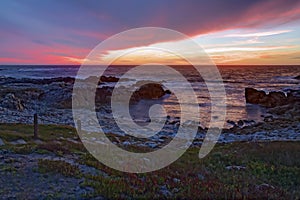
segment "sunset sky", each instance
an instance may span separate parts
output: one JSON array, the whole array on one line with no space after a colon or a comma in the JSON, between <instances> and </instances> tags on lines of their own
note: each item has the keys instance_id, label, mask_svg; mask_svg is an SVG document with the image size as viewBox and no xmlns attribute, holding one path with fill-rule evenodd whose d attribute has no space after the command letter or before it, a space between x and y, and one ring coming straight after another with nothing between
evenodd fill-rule
<instances>
[{"instance_id":1,"label":"sunset sky","mask_svg":"<svg viewBox=\"0 0 300 200\"><path fill-rule=\"evenodd\" d=\"M80 64L91 50L102 41L115 34L129 29L148 26L170 28L188 35L204 48L216 64L300 64L300 0L272 0L268 1L258 0L245 1L237 0L184 1L164 0L157 0L147 1L135 0L119 1L115 0L105 1L75 1L1 0L0 5L0 64ZM115 47L106 51L112 54L122 50ZM141 58L134 58L131 62L123 64L137 64L133 61ZM136 46L129 46L125 49L140 48ZM181 41L172 41L180 46ZM161 44L146 44L150 46ZM169 64L179 64L175 61ZM169 41L160 41L164 44Z\"/></svg>"}]
</instances>

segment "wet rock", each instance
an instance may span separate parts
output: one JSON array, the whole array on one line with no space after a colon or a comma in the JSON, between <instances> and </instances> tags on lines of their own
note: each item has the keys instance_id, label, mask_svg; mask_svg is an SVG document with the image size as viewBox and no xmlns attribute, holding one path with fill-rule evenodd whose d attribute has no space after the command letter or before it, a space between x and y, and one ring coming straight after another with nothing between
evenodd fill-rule
<instances>
[{"instance_id":1,"label":"wet rock","mask_svg":"<svg viewBox=\"0 0 300 200\"><path fill-rule=\"evenodd\" d=\"M238 124L238 126L242 127L244 124L243 120L239 120L237 124Z\"/></svg>"},{"instance_id":2,"label":"wet rock","mask_svg":"<svg viewBox=\"0 0 300 200\"><path fill-rule=\"evenodd\" d=\"M101 76L100 81L103 82L118 82L119 80L120 79L112 76L107 77L105 76Z\"/></svg>"},{"instance_id":3,"label":"wet rock","mask_svg":"<svg viewBox=\"0 0 300 200\"><path fill-rule=\"evenodd\" d=\"M165 94L171 94L173 93L169 90L165 90Z\"/></svg>"},{"instance_id":4,"label":"wet rock","mask_svg":"<svg viewBox=\"0 0 300 200\"><path fill-rule=\"evenodd\" d=\"M274 107L278 106L285 105L295 100L294 96L291 94L290 93L287 97L283 92L271 92L268 94L267 95L264 91L260 91L253 88L245 88L245 95L246 101L247 103L258 104L267 107Z\"/></svg>"},{"instance_id":5,"label":"wet rock","mask_svg":"<svg viewBox=\"0 0 300 200\"><path fill-rule=\"evenodd\" d=\"M266 116L264 119L265 122L272 122L274 118L272 117L274 116L269 115L271 116Z\"/></svg>"},{"instance_id":6,"label":"wet rock","mask_svg":"<svg viewBox=\"0 0 300 200\"><path fill-rule=\"evenodd\" d=\"M236 126L236 123L235 122L231 120L227 120L227 123L231 125Z\"/></svg>"},{"instance_id":7,"label":"wet rock","mask_svg":"<svg viewBox=\"0 0 300 200\"><path fill-rule=\"evenodd\" d=\"M293 78L299 80L300 80L300 75L299 75L295 77Z\"/></svg>"},{"instance_id":8,"label":"wet rock","mask_svg":"<svg viewBox=\"0 0 300 200\"><path fill-rule=\"evenodd\" d=\"M254 124L257 123L253 120L244 120L242 121L246 124Z\"/></svg>"},{"instance_id":9,"label":"wet rock","mask_svg":"<svg viewBox=\"0 0 300 200\"><path fill-rule=\"evenodd\" d=\"M294 120L299 120L300 118L300 102L296 102L287 105L275 107L268 110L268 112L274 115L279 116L287 119Z\"/></svg>"},{"instance_id":10,"label":"wet rock","mask_svg":"<svg viewBox=\"0 0 300 200\"><path fill-rule=\"evenodd\" d=\"M162 97L166 94L168 94L171 92L169 91L165 91L162 85L160 84L154 83L150 83L148 84L142 85L138 90L134 92L132 96L133 100L148 99L158 99Z\"/></svg>"},{"instance_id":11,"label":"wet rock","mask_svg":"<svg viewBox=\"0 0 300 200\"><path fill-rule=\"evenodd\" d=\"M287 101L288 99L286 95L282 92L270 92L267 96L267 102L266 102L268 106L266 107L273 107L287 104L288 103Z\"/></svg>"},{"instance_id":12,"label":"wet rock","mask_svg":"<svg viewBox=\"0 0 300 200\"><path fill-rule=\"evenodd\" d=\"M266 95L267 94L263 91L259 91L255 89L251 88L246 88L245 90L245 94L246 102L249 103L258 104L262 101L260 100L263 99Z\"/></svg>"},{"instance_id":13,"label":"wet rock","mask_svg":"<svg viewBox=\"0 0 300 200\"><path fill-rule=\"evenodd\" d=\"M105 82L118 82L119 80L119 78L111 76L103 76L99 77L95 76L91 76L85 79L86 82L94 83L97 83L98 81L98 85L99 85Z\"/></svg>"}]
</instances>

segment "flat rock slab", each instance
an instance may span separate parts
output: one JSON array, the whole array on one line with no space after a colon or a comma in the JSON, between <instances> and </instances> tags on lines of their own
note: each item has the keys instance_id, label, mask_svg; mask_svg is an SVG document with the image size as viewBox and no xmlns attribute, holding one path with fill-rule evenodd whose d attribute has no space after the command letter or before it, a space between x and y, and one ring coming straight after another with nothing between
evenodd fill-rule
<instances>
[{"instance_id":1,"label":"flat rock slab","mask_svg":"<svg viewBox=\"0 0 300 200\"><path fill-rule=\"evenodd\" d=\"M44 142L42 140L36 139L34 141L35 144L43 144Z\"/></svg>"},{"instance_id":2,"label":"flat rock slab","mask_svg":"<svg viewBox=\"0 0 300 200\"><path fill-rule=\"evenodd\" d=\"M0 146L6 145L5 144L1 138L0 139Z\"/></svg>"},{"instance_id":3,"label":"flat rock slab","mask_svg":"<svg viewBox=\"0 0 300 200\"><path fill-rule=\"evenodd\" d=\"M10 142L10 144L15 145L23 144L27 144L27 142L26 141L22 139L18 139L18 140Z\"/></svg>"}]
</instances>

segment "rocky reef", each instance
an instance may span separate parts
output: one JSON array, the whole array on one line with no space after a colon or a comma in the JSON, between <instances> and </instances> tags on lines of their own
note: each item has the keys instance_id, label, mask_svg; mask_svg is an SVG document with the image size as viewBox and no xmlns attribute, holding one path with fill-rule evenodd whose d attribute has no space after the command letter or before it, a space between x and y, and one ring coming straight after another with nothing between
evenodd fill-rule
<instances>
[{"instance_id":1,"label":"rocky reef","mask_svg":"<svg viewBox=\"0 0 300 200\"><path fill-rule=\"evenodd\" d=\"M158 99L162 97L167 94L171 94L172 93L168 90L165 90L161 84L155 83L150 83L148 84L142 85L140 88L133 93L132 98L133 99L136 101L143 99Z\"/></svg>"},{"instance_id":2,"label":"rocky reef","mask_svg":"<svg viewBox=\"0 0 300 200\"><path fill-rule=\"evenodd\" d=\"M268 95L265 91L259 90L257 90L253 88L245 88L245 93L246 103L258 104L269 108L279 106L286 105L300 100L300 98L294 95L294 94L292 91L286 94L284 92L278 91L273 91L268 93Z\"/></svg>"},{"instance_id":3,"label":"rocky reef","mask_svg":"<svg viewBox=\"0 0 300 200\"><path fill-rule=\"evenodd\" d=\"M62 124L73 125L72 114L72 96L75 79L71 77L62 77L47 79L35 79L21 78L21 79L5 77L0 77L0 116L2 116L0 122L9 122L32 123L32 119L27 116L32 116L36 111L40 117L58 124ZM77 99L89 105L91 103L86 101L86 96L92 88L90 84L97 83L98 80L98 86L96 90L95 103L97 112L103 109L110 105L111 98L115 83L119 80L119 78L110 76L103 76L101 77L93 76L79 81L83 88L80 95ZM143 99L158 99L171 92L163 88L162 84L158 83L144 84L135 91L128 91L126 88L125 92L132 93L132 104Z\"/></svg>"}]
</instances>

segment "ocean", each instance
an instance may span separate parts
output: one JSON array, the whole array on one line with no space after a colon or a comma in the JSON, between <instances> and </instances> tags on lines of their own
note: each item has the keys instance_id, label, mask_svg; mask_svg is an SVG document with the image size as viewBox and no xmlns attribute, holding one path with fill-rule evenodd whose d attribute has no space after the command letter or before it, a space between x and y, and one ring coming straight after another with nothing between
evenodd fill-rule
<instances>
[{"instance_id":1,"label":"ocean","mask_svg":"<svg viewBox=\"0 0 300 200\"><path fill-rule=\"evenodd\" d=\"M266 110L262 107L256 105L246 104L245 100L244 91L246 87L250 87L266 91L282 91L286 92L292 89L299 90L300 88L300 81L294 78L300 74L300 66L285 66L279 65L277 66L217 66L220 72L224 83L227 97L227 101L226 105L227 109L227 114L226 119L237 122L239 120L253 120L256 122L262 121ZM0 77L26 78L35 79L41 79L59 77L75 77L80 66L58 66L48 65L38 66L22 65L6 66L2 65L0 68ZM200 112L203 113L200 120L204 127L210 118L210 101L206 86L196 70L190 66L174 66L173 68L180 72L191 84L197 96L200 108ZM163 99L163 104L168 113L174 117L179 116L180 112L176 96L171 96ZM124 73L134 66L111 66L106 70L104 75L109 76L121 77ZM161 76L157 76L157 71L153 79L159 82L164 80L164 77L169 76L168 74L161 74ZM136 109L140 111L135 114L143 113L143 105L137 105ZM174 87L180 89L181 85L179 81L178 84L174 83ZM135 82L140 81L138 77L134 80L127 80L130 82ZM91 66L90 71L96 71L95 66ZM84 76L80 76L81 79L88 78ZM115 84L110 83L110 87ZM226 124L226 126L230 126L230 124Z\"/></svg>"}]
</instances>

